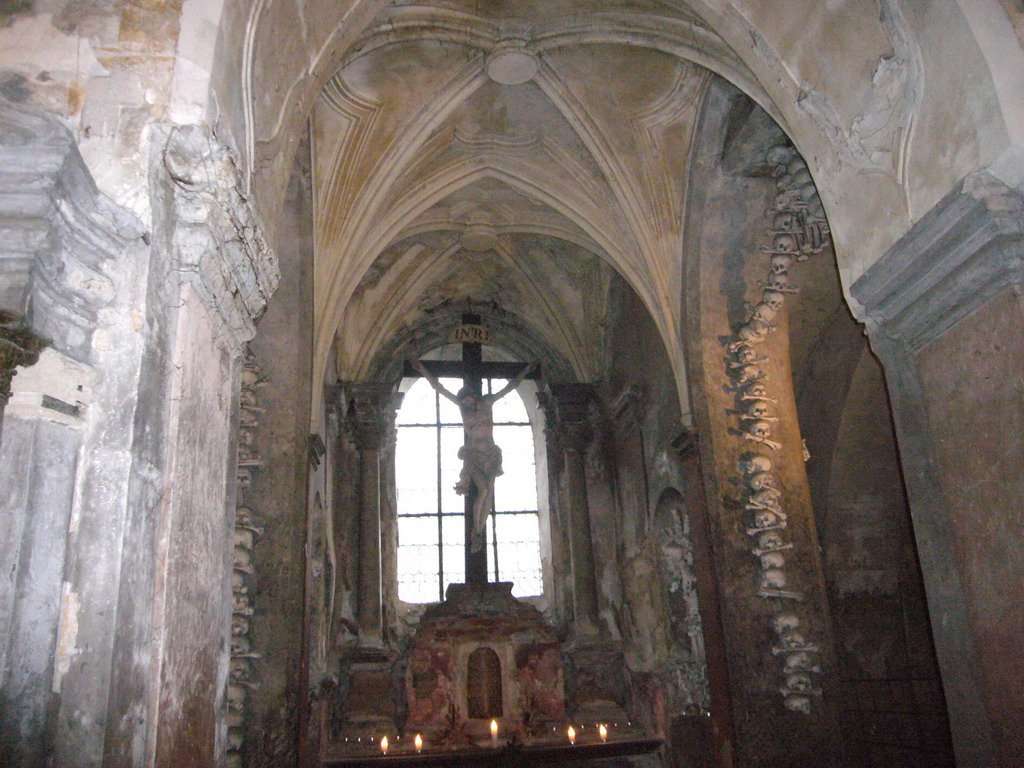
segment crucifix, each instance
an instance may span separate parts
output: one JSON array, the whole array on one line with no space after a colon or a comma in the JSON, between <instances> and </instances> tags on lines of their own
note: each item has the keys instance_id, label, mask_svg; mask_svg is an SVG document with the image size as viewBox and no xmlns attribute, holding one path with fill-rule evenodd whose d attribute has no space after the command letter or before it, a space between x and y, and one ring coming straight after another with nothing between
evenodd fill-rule
<instances>
[{"instance_id":1,"label":"crucifix","mask_svg":"<svg viewBox=\"0 0 1024 768\"><path fill-rule=\"evenodd\" d=\"M487 560L484 545L486 523L493 505L494 480L501 472L501 451L493 442L492 405L528 377L536 378L537 363L482 362L480 316L466 312L462 317L462 328L458 329L462 343L462 361L407 361L403 375L408 376L423 375L435 390L458 406L463 417L464 443L457 456L464 462L459 482L455 487L456 492L464 496L465 526L465 564L466 584L487 584ZM483 396L482 383L484 378L506 378L510 382L498 392ZM440 376L463 378L463 387L456 393L451 393L437 381Z\"/></svg>"}]
</instances>

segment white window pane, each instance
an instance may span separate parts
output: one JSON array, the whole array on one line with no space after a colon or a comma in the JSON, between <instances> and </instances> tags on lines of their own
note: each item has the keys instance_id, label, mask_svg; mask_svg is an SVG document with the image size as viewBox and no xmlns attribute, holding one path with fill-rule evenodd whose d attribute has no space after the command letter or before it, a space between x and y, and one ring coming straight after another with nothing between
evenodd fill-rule
<instances>
[{"instance_id":1,"label":"white window pane","mask_svg":"<svg viewBox=\"0 0 1024 768\"><path fill-rule=\"evenodd\" d=\"M528 416L522 399L517 391L512 391L493 404L492 412L494 423L509 422L528 422ZM491 392L496 392L502 389L509 381L504 379L491 379Z\"/></svg>"},{"instance_id":2,"label":"white window pane","mask_svg":"<svg viewBox=\"0 0 1024 768\"><path fill-rule=\"evenodd\" d=\"M438 530L436 517L398 517L398 584L399 598L407 602L435 602L438 598Z\"/></svg>"},{"instance_id":3,"label":"white window pane","mask_svg":"<svg viewBox=\"0 0 1024 768\"><path fill-rule=\"evenodd\" d=\"M435 394L433 390L425 379L420 378L416 380L405 394L400 408L397 414L396 421L397 425L419 423L434 423L436 418L435 403Z\"/></svg>"},{"instance_id":4,"label":"white window pane","mask_svg":"<svg viewBox=\"0 0 1024 768\"><path fill-rule=\"evenodd\" d=\"M446 516L442 517L442 534L444 569L444 580L445 590L449 583L462 583L465 578L465 519L463 515Z\"/></svg>"},{"instance_id":5,"label":"white window pane","mask_svg":"<svg viewBox=\"0 0 1024 768\"><path fill-rule=\"evenodd\" d=\"M517 511L534 510L538 509L534 452L534 442L531 428L527 426L495 427L494 432L495 441L502 450L504 474L498 477L495 484L495 509L499 511Z\"/></svg>"},{"instance_id":6,"label":"white window pane","mask_svg":"<svg viewBox=\"0 0 1024 768\"><path fill-rule=\"evenodd\" d=\"M500 581L510 581L514 583L513 594L519 597L539 595L543 590L539 535L539 522L537 513L503 514L495 515L495 523L498 539L497 553L499 570L498 577ZM493 573L493 547L489 547L489 562Z\"/></svg>"},{"instance_id":7,"label":"white window pane","mask_svg":"<svg viewBox=\"0 0 1024 768\"><path fill-rule=\"evenodd\" d=\"M462 427L441 427L441 510L446 513L464 513L464 497L456 494L454 487L459 481L462 465L462 460L458 458L458 452L464 441L464 432Z\"/></svg>"},{"instance_id":8,"label":"white window pane","mask_svg":"<svg viewBox=\"0 0 1024 768\"><path fill-rule=\"evenodd\" d=\"M436 429L432 427L400 427L398 431L396 445L396 486L398 498L398 509L400 514L415 514L437 512L437 452Z\"/></svg>"}]
</instances>

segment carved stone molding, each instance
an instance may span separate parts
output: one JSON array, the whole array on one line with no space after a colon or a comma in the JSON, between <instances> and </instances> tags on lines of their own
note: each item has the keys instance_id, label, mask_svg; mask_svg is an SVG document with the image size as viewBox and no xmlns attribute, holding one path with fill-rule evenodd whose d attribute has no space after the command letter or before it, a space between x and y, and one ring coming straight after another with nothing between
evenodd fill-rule
<instances>
[{"instance_id":1,"label":"carved stone molding","mask_svg":"<svg viewBox=\"0 0 1024 768\"><path fill-rule=\"evenodd\" d=\"M874 342L880 334L915 353L1005 288L1022 283L1022 256L1024 252L1024 197L984 171L966 177L851 286L851 293L860 305L859 319L866 324Z\"/></svg>"},{"instance_id":2,"label":"carved stone molding","mask_svg":"<svg viewBox=\"0 0 1024 768\"><path fill-rule=\"evenodd\" d=\"M168 224L171 229L177 269L197 290L214 315L220 318L226 331L232 334L238 347L255 336L255 325L279 283L280 274L276 256L265 240L252 207L242 192L243 182L235 159L230 151L208 128L194 125L171 129L162 152L162 166L167 175L169 194Z\"/></svg>"},{"instance_id":3,"label":"carved stone molding","mask_svg":"<svg viewBox=\"0 0 1024 768\"><path fill-rule=\"evenodd\" d=\"M50 343L32 331L25 322L23 317L15 313L0 309L0 410L6 404L11 394L11 381L16 372L16 366L28 367L36 363L42 350Z\"/></svg>"},{"instance_id":4,"label":"carved stone molding","mask_svg":"<svg viewBox=\"0 0 1024 768\"><path fill-rule=\"evenodd\" d=\"M571 452L583 452L587 447L592 437L592 431L589 415L591 403L595 400L596 395L593 387L587 384L573 383L571 384L554 384L550 386L551 397L554 404L555 418L561 444L564 449Z\"/></svg>"},{"instance_id":5,"label":"carved stone molding","mask_svg":"<svg viewBox=\"0 0 1024 768\"><path fill-rule=\"evenodd\" d=\"M373 451L384 448L393 426L395 415L403 396L399 393L394 393L392 385L369 382L350 384L347 387L353 406L351 414L354 440L359 450Z\"/></svg>"},{"instance_id":6,"label":"carved stone molding","mask_svg":"<svg viewBox=\"0 0 1024 768\"><path fill-rule=\"evenodd\" d=\"M54 346L78 359L89 360L91 339L99 310L113 301L117 279L116 263L130 243L142 237L145 227L130 213L99 193L69 131L57 118L0 99L0 232L0 307L25 314L35 330L51 339Z\"/></svg>"}]
</instances>

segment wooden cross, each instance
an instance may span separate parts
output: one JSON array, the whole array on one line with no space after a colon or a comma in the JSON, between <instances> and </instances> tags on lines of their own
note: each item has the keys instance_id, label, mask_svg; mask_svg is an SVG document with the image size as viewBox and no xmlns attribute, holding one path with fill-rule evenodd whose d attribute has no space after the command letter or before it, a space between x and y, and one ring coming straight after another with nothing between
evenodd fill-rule
<instances>
[{"instance_id":1,"label":"wooden cross","mask_svg":"<svg viewBox=\"0 0 1024 768\"><path fill-rule=\"evenodd\" d=\"M482 383L484 378L501 378L511 380L521 373L526 363L510 362L483 362L482 357L481 335L473 331L479 330L480 318L478 314L466 313L462 316L462 361L421 361L422 365L435 377L461 378L464 386L469 387L477 397L482 397ZM464 497L465 529L465 576L467 584L483 584L488 583L486 547L473 551L471 545L471 537L473 530L473 512L477 499L478 491L474 485ZM419 377L419 373L407 361L402 374L408 377ZM539 377L539 369L534 369L525 377L535 379Z\"/></svg>"}]
</instances>

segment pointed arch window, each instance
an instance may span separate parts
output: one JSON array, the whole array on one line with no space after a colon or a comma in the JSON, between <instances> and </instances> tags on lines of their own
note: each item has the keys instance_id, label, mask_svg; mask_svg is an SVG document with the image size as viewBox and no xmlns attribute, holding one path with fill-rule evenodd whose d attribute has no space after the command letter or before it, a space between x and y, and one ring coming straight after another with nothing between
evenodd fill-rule
<instances>
[{"instance_id":1,"label":"pointed arch window","mask_svg":"<svg viewBox=\"0 0 1024 768\"><path fill-rule=\"evenodd\" d=\"M464 582L464 498L453 491L462 466L456 454L463 443L463 426L458 408L433 390L425 380L417 379L407 391L396 420L397 434L395 468L398 514L398 536L397 569L399 599L413 604L440 601L448 584ZM529 415L519 392L512 391L493 406L494 438L503 455L503 474L496 479L494 507L487 526L488 579L514 582L513 594L523 598L543 593L534 434ZM485 395L502 389L508 380L484 379ZM441 383L453 392L462 386L461 380L441 378Z\"/></svg>"}]
</instances>

